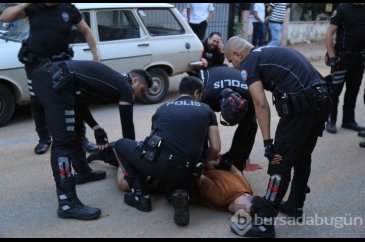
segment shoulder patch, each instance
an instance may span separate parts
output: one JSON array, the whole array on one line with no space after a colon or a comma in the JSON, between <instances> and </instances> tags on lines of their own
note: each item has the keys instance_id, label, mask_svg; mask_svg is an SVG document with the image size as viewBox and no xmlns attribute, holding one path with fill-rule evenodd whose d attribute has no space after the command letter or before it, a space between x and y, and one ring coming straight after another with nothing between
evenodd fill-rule
<instances>
[{"instance_id":1,"label":"shoulder patch","mask_svg":"<svg viewBox=\"0 0 365 242\"><path fill-rule=\"evenodd\" d=\"M246 81L247 79L247 71L245 70L241 70L241 77L243 81Z\"/></svg>"},{"instance_id":2,"label":"shoulder patch","mask_svg":"<svg viewBox=\"0 0 365 242\"><path fill-rule=\"evenodd\" d=\"M67 23L68 21L69 23L70 18L69 14L65 12L63 12L62 15L63 20Z\"/></svg>"}]
</instances>

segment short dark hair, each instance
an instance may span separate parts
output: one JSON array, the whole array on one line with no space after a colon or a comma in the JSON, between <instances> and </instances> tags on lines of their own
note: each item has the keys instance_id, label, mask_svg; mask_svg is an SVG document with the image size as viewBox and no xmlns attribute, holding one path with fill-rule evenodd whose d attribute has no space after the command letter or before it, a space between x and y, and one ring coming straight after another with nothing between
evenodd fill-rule
<instances>
[{"instance_id":1,"label":"short dark hair","mask_svg":"<svg viewBox=\"0 0 365 242\"><path fill-rule=\"evenodd\" d=\"M148 72L142 69L134 69L130 71L130 74L133 76L137 75L141 77L146 81L148 88L151 88L153 84L152 78Z\"/></svg>"},{"instance_id":2,"label":"short dark hair","mask_svg":"<svg viewBox=\"0 0 365 242\"><path fill-rule=\"evenodd\" d=\"M213 31L215 32L212 32L209 34L209 38L211 38L215 35L218 35L221 39L222 37L222 36L220 32L219 32Z\"/></svg>"},{"instance_id":3,"label":"short dark hair","mask_svg":"<svg viewBox=\"0 0 365 242\"><path fill-rule=\"evenodd\" d=\"M202 80L197 77L191 76L187 76L183 78L182 79L179 86L179 92L180 94L184 94L193 95L196 90L197 90L200 92L204 91L203 90L203 84Z\"/></svg>"}]
</instances>

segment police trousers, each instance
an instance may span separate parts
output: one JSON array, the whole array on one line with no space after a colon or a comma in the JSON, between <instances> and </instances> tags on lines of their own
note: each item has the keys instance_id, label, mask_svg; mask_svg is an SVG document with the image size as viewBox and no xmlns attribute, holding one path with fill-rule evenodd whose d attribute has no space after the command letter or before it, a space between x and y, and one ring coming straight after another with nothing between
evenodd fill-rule
<instances>
[{"instance_id":1,"label":"police trousers","mask_svg":"<svg viewBox=\"0 0 365 242\"><path fill-rule=\"evenodd\" d=\"M38 134L39 138L39 142L46 143L50 141L50 134L46 121L45 113L44 108L37 96L35 94L33 90L33 82L31 77L31 73L35 70L37 70L40 66L37 65L37 63L29 63L25 64L25 66L26 71L28 80L28 87L30 95L30 104L31 114L33 118L35 126L35 129ZM82 135L83 139L85 137L86 129L85 125L82 121L81 131L82 129ZM81 102L81 96L80 98L80 102L75 102L76 105Z\"/></svg>"},{"instance_id":2,"label":"police trousers","mask_svg":"<svg viewBox=\"0 0 365 242\"><path fill-rule=\"evenodd\" d=\"M255 115L246 115L238 124L238 126L235 131L230 150L227 153L223 154L223 159L228 159L235 167L241 171L243 170L246 163L246 161L249 157L253 147L255 140L257 129L258 127Z\"/></svg>"},{"instance_id":3,"label":"police trousers","mask_svg":"<svg viewBox=\"0 0 365 242\"><path fill-rule=\"evenodd\" d=\"M165 188L166 197L175 190L178 189L190 190L193 181L192 170L182 164L177 164L169 160L167 156L161 156L154 162L150 162L141 157L139 149L143 142L139 142L129 139L121 139L116 142L114 148L121 163L121 167L124 173L126 180L131 188L135 187L137 181L142 190L146 191L145 181L147 176L150 176L160 180Z\"/></svg>"},{"instance_id":4,"label":"police trousers","mask_svg":"<svg viewBox=\"0 0 365 242\"><path fill-rule=\"evenodd\" d=\"M333 80L334 102L332 106L331 113L329 117L329 122L336 122L337 120L339 97L340 96L344 86L346 83L346 88L344 96L343 107L343 116L342 123L347 123L355 121L355 110L356 102L364 72L364 58L360 52L356 53L351 53L341 52L336 54L341 60L339 65L331 68L331 72L333 75Z\"/></svg>"},{"instance_id":5,"label":"police trousers","mask_svg":"<svg viewBox=\"0 0 365 242\"><path fill-rule=\"evenodd\" d=\"M331 100L329 97L325 97L318 101L319 110L311 110L292 116L280 118L275 134L275 139L274 148L275 154L279 154L283 157L279 164L269 164L268 173L271 177L276 174L280 176L281 180L278 187L276 196L271 197L270 201L274 207L278 208L288 188L288 186L291 180L291 170L294 169L294 173L289 196L288 203L293 207L303 207L305 199L307 185L311 170L311 156L317 142L318 137L321 136L324 129L324 125L330 111L331 104Z\"/></svg>"},{"instance_id":6,"label":"police trousers","mask_svg":"<svg viewBox=\"0 0 365 242\"><path fill-rule=\"evenodd\" d=\"M52 77L48 72L43 70L40 68L36 68L30 75L32 82L32 88L35 95L44 109L45 119L52 137L53 141L51 149L51 164L54 177L57 183L64 174L64 172L71 173L71 161L73 160L72 165L76 172L81 173L85 173L91 170L86 160L86 155L82 148L82 128L83 124L82 120L74 110L75 101L73 88L71 85L68 89L57 92L52 88Z\"/></svg>"}]
</instances>

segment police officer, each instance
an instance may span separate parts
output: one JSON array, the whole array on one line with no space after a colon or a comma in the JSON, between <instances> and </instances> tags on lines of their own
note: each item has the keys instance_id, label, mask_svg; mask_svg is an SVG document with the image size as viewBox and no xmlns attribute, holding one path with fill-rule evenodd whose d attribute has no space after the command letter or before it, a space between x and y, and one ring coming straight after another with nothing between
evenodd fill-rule
<instances>
[{"instance_id":1,"label":"police officer","mask_svg":"<svg viewBox=\"0 0 365 242\"><path fill-rule=\"evenodd\" d=\"M174 220L177 225L183 226L189 224L189 210L188 206L189 198L189 192L194 172L198 177L201 166L200 161L204 141L207 135L210 143L210 153L206 160L212 160L217 159L220 148L220 137L216 117L214 111L207 105L199 102L202 96L203 86L201 80L195 77L187 76L182 79L179 88L180 98L166 103L159 107L152 118L152 133L142 142L138 142L128 139L121 139L116 142L114 148L117 155L117 159L124 172L124 178L133 192L125 193L124 200L127 205L135 207L139 210L146 212L151 211L151 200L149 195L146 190L146 175L159 179L165 185L166 197L174 205Z\"/></svg>"},{"instance_id":2,"label":"police officer","mask_svg":"<svg viewBox=\"0 0 365 242\"><path fill-rule=\"evenodd\" d=\"M344 3L339 5L337 9L332 14L330 22L325 37L325 45L327 50L326 59L326 64L331 66L331 72L334 78L333 84L334 96L334 103L332 107L331 112L326 125L327 132L332 133L336 133L337 109L339 101L339 97L346 82L346 89L344 97L343 111L342 128L345 128L361 132L365 132L365 127L358 125L355 119L355 109L356 101L363 76L364 70L365 29L365 7L364 3ZM334 45L333 41L333 36L336 32L336 40Z\"/></svg>"},{"instance_id":3,"label":"police officer","mask_svg":"<svg viewBox=\"0 0 365 242\"><path fill-rule=\"evenodd\" d=\"M147 79L144 79L144 71L141 72L137 70L130 74L131 80L128 75L124 76L101 63L92 61L70 61L55 62L40 60L36 69L30 74L33 81L33 89L36 95L44 107L47 123L49 125L53 141L51 153L51 162L53 173L57 188L57 192L59 203L58 216L62 218L93 219L99 217L101 213L100 209L85 207L78 199L76 194L75 183L79 184L93 180L99 180L105 178L106 174L105 172L91 170L86 160L86 155L81 145L81 129L82 119L86 120L88 124L92 126L95 131L95 136L97 143L101 149L105 148L108 142L107 136L105 132L99 125L90 123L91 121L84 115L85 111L79 106L75 106L75 93L76 89L80 90L86 93L98 95L105 97L105 99L120 103L121 109L126 114L124 118L123 127L128 130L122 132L126 137L134 138L134 129L132 117L133 88L138 87L142 90L147 84ZM77 174L74 177L71 171L71 162ZM133 81L134 87L131 86ZM141 83L145 80L144 84Z\"/></svg>"},{"instance_id":4,"label":"police officer","mask_svg":"<svg viewBox=\"0 0 365 242\"><path fill-rule=\"evenodd\" d=\"M268 173L270 177L265 197L271 203L274 208L278 209L287 190L291 179L291 169L295 168L289 196L287 201L281 205L280 210L292 217L301 218L306 194L307 183L310 175L311 155L315 147L318 136L321 136L324 129L324 125L330 109L331 101L324 78L316 71L306 58L294 49L282 47L260 47L256 48L244 39L236 36L229 39L226 45L225 54L228 61L232 63L234 67L241 70L241 76L246 83L253 99L257 119L264 139L265 155L269 161ZM270 108L264 90L272 91L274 98L274 103L280 118L275 134L275 144L271 138L270 125ZM253 223L252 228L243 236L275 236L274 225L269 223L265 230ZM270 221L270 216L263 214L259 215Z\"/></svg>"},{"instance_id":5,"label":"police officer","mask_svg":"<svg viewBox=\"0 0 365 242\"><path fill-rule=\"evenodd\" d=\"M204 82L204 89L202 101L207 104L216 112L220 112L222 108L223 100L225 97L223 90L227 91L231 90L240 95L244 99L245 107L241 109L242 115L234 116L239 118L232 123L226 122L222 122L223 125L238 125L233 138L231 148L227 153L223 154L222 158L225 162L233 164L238 169L242 171L246 162L251 152L254 143L257 130L257 125L253 103L250 93L246 84L242 79L240 71L226 66L214 66L203 71L202 79ZM223 105L223 109L227 106Z\"/></svg>"},{"instance_id":6,"label":"police officer","mask_svg":"<svg viewBox=\"0 0 365 242\"><path fill-rule=\"evenodd\" d=\"M203 68L206 68L214 66L218 66L223 64L225 59L224 54L224 47L221 37L222 39L221 33L217 32L213 32L211 33L210 33L207 39L206 39L202 42L204 49L202 55L201 60L203 63Z\"/></svg>"},{"instance_id":7,"label":"police officer","mask_svg":"<svg viewBox=\"0 0 365 242\"><path fill-rule=\"evenodd\" d=\"M30 26L29 36L28 40L22 49L20 57L20 61L24 63L27 75L29 88L31 99L31 111L39 138L39 143L34 150L36 154L44 154L48 149L51 143L51 140L45 119L44 110L38 99L34 94L32 87L32 79L30 79L30 74L36 67L35 60L39 58L47 58L51 60L59 60L72 58L73 54L69 48L71 27L75 25L79 31L83 34L91 50L93 60L99 61L99 55L95 39L90 29L77 8L73 5L68 3L23 3L12 7L5 9L0 18L0 22L10 22L28 17ZM89 142L85 136L85 127L83 127L84 146L89 151L95 150L95 145Z\"/></svg>"}]
</instances>

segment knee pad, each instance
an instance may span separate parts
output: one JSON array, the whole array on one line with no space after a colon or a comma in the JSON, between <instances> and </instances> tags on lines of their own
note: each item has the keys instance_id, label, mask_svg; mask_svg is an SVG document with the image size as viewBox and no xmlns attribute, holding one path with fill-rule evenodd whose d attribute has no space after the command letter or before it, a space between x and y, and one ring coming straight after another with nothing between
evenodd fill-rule
<instances>
[{"instance_id":1,"label":"knee pad","mask_svg":"<svg viewBox=\"0 0 365 242\"><path fill-rule=\"evenodd\" d=\"M282 179L281 175L277 174L275 174L270 177L267 189L265 196L265 199L272 202L274 201L278 192L280 184L282 180Z\"/></svg>"},{"instance_id":2,"label":"knee pad","mask_svg":"<svg viewBox=\"0 0 365 242\"><path fill-rule=\"evenodd\" d=\"M60 179L62 180L66 178L71 177L73 176L71 170L71 162L69 158L70 157L61 156L57 158L58 172L59 170Z\"/></svg>"}]
</instances>

